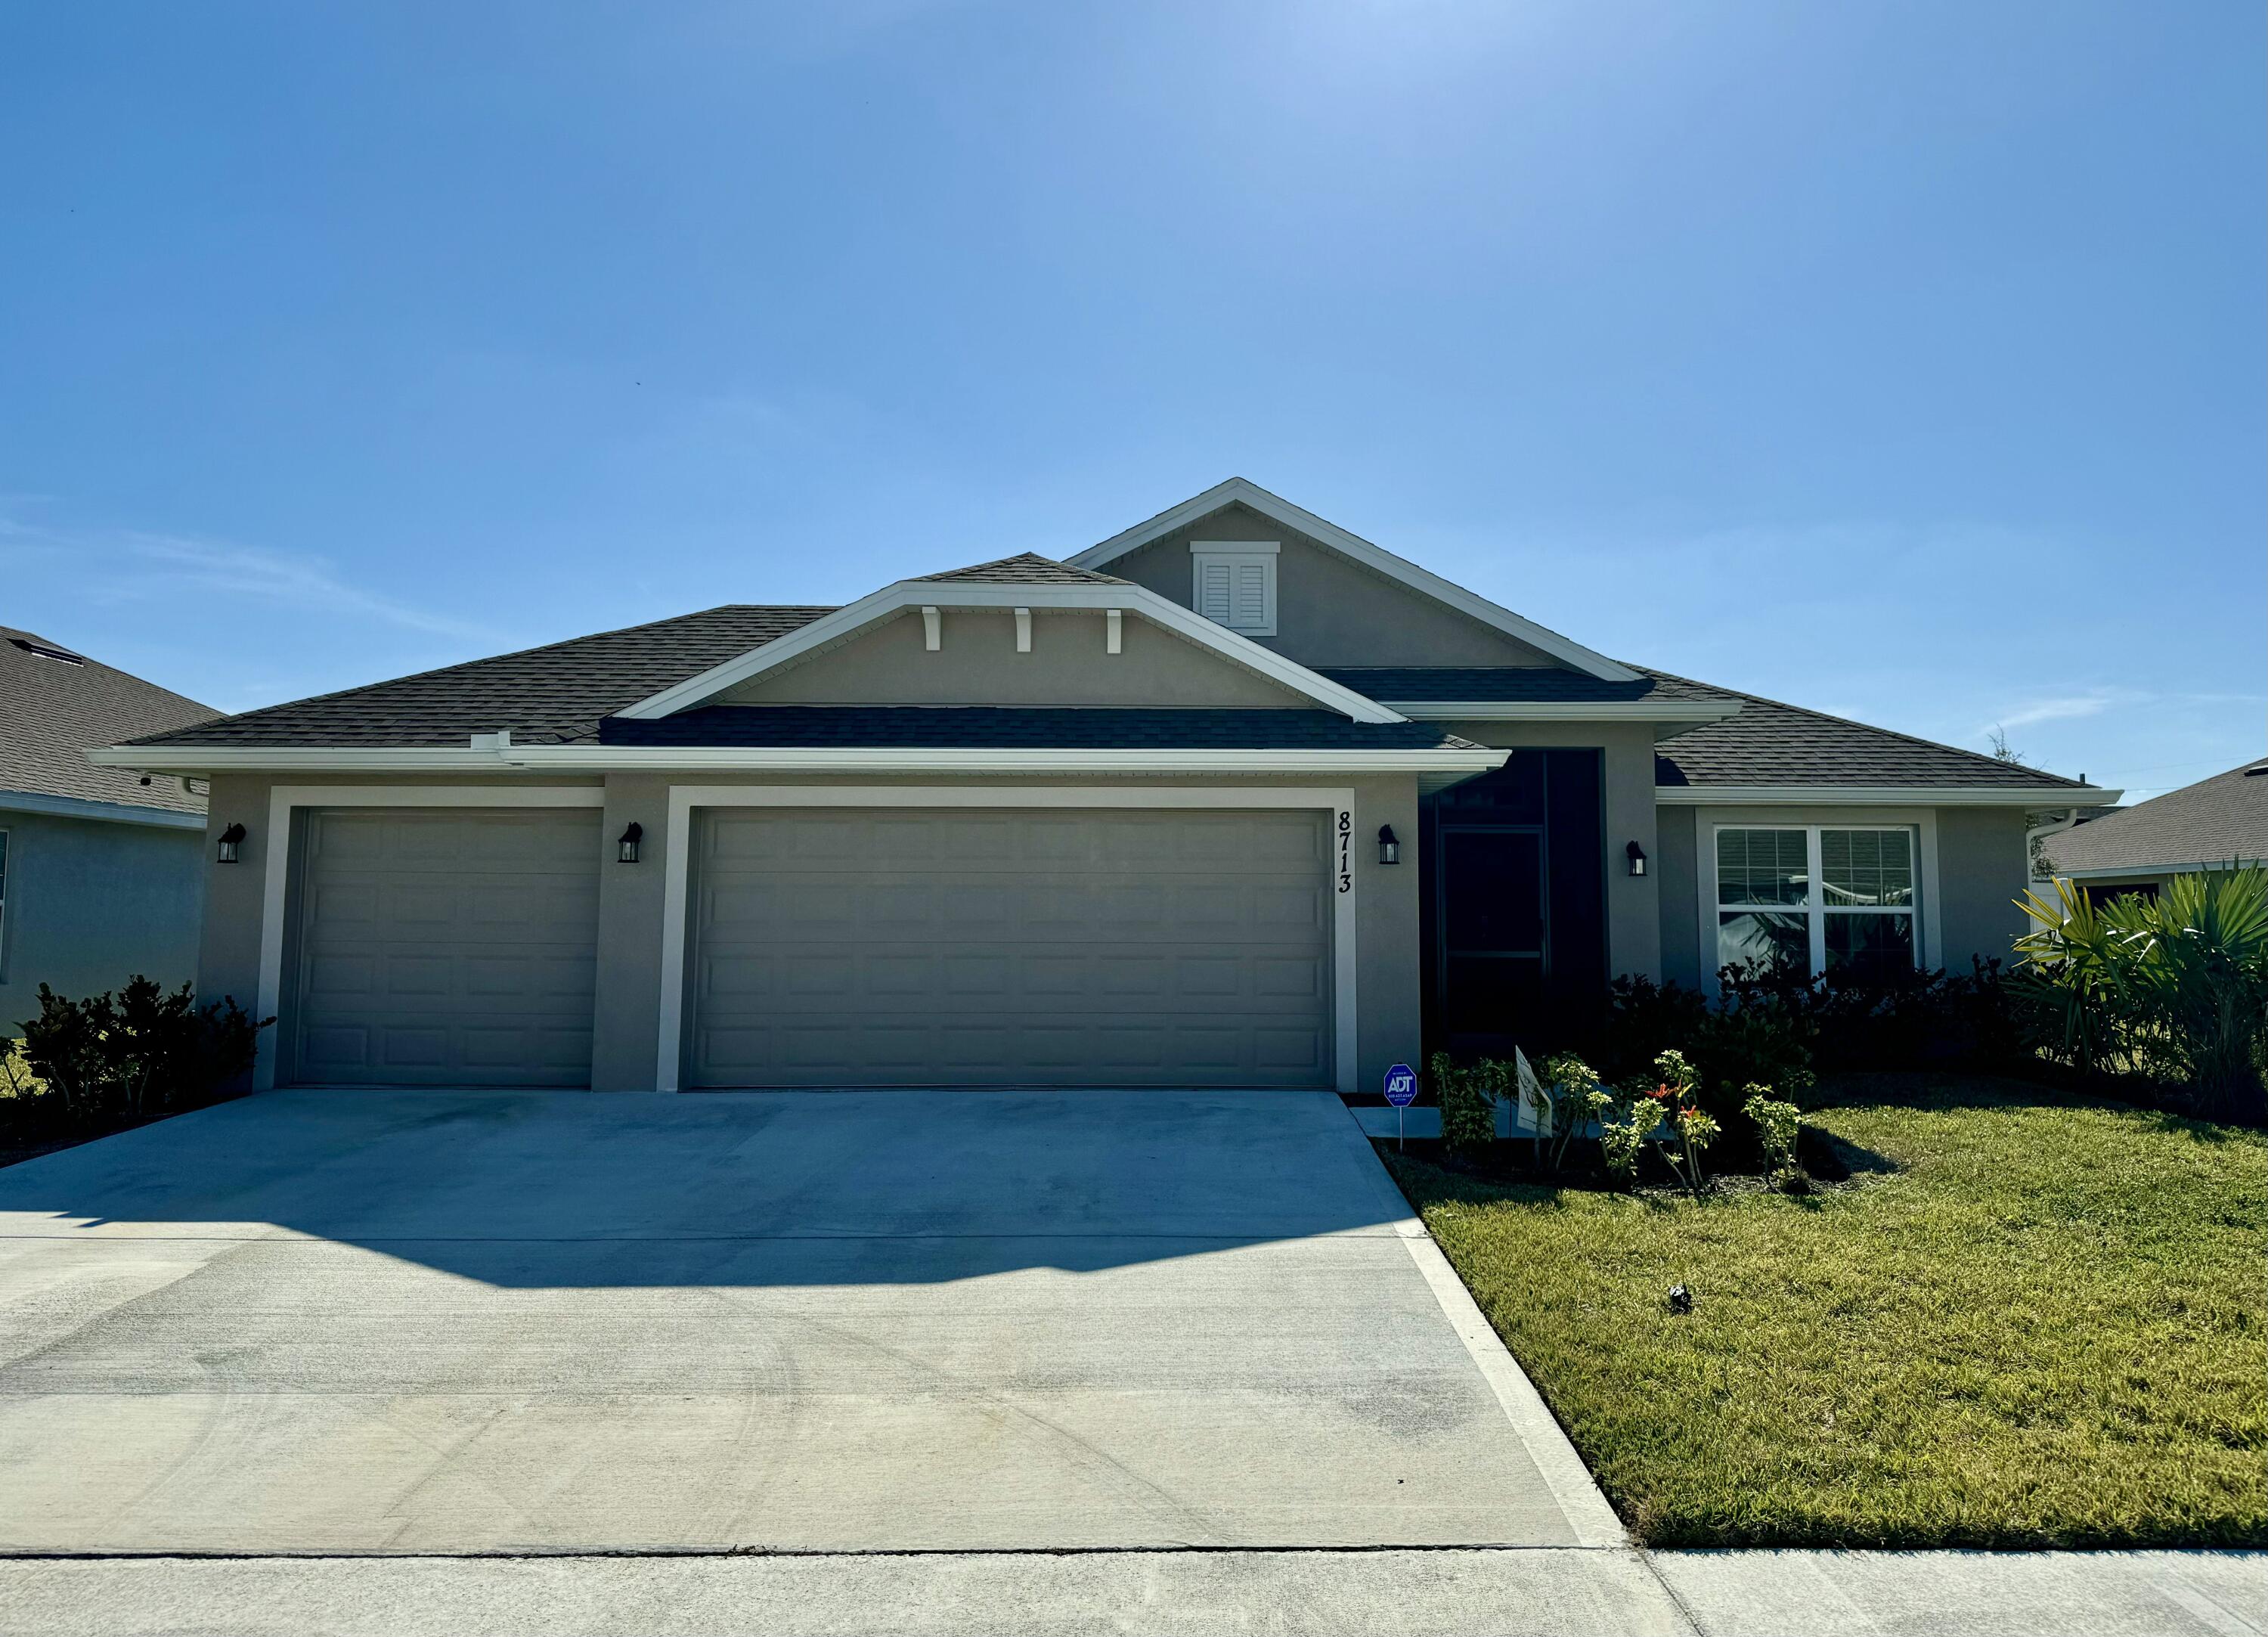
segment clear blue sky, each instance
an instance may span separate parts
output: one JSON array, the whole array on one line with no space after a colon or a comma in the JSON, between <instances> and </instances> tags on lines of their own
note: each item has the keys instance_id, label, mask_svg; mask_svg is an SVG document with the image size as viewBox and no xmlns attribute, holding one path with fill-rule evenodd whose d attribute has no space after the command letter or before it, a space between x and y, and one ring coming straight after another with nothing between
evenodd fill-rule
<instances>
[{"instance_id":1,"label":"clear blue sky","mask_svg":"<svg viewBox=\"0 0 2268 1637\"><path fill-rule=\"evenodd\" d=\"M2146 793L2268 751L2268 206L2263 8L2255 4L170 4L0 11L0 617L233 710L725 601L844 601L903 574L1028 549L1064 556L1233 473L1243 476L1613 655L1979 748L1996 721L2034 761Z\"/></svg>"}]
</instances>

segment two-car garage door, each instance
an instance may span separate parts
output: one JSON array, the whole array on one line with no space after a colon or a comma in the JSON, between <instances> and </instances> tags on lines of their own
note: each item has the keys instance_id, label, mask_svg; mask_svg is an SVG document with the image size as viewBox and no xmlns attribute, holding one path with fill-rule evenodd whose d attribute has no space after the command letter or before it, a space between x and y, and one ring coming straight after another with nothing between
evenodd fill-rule
<instances>
[{"instance_id":1,"label":"two-car garage door","mask_svg":"<svg viewBox=\"0 0 2268 1637\"><path fill-rule=\"evenodd\" d=\"M1325 827L1320 812L727 808L705 814L696 830L688 1078L696 1086L1222 1086L1325 1088L1330 1084L1330 936Z\"/></svg>"},{"instance_id":2,"label":"two-car garage door","mask_svg":"<svg viewBox=\"0 0 2268 1637\"><path fill-rule=\"evenodd\" d=\"M1326 823L1315 810L729 808L696 814L684 1000L686 1082L700 1087L1125 1086L1327 1087L1331 1084L1331 909ZM313 810L304 816L287 1018L290 1077L306 1084L576 1086L590 1082L600 870L603 852L596 808Z\"/></svg>"}]
</instances>

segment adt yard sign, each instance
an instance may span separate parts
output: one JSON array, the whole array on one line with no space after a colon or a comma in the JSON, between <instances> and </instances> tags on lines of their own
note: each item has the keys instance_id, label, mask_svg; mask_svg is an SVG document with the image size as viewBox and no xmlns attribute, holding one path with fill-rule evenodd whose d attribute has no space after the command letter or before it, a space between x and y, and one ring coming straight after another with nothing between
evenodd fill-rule
<instances>
[{"instance_id":1,"label":"adt yard sign","mask_svg":"<svg viewBox=\"0 0 2268 1637\"><path fill-rule=\"evenodd\" d=\"M1418 1075L1408 1065L1397 1063L1388 1070L1384 1078L1383 1088L1385 1098L1397 1111L1397 1150L1402 1147L1403 1118L1402 1111L1415 1101L1418 1092Z\"/></svg>"}]
</instances>

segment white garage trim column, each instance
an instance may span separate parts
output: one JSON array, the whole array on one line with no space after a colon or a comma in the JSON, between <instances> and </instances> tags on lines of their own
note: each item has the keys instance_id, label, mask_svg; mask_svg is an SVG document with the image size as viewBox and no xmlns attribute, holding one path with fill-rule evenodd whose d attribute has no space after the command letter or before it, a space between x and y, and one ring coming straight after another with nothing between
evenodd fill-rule
<instances>
[{"instance_id":1,"label":"white garage trim column","mask_svg":"<svg viewBox=\"0 0 2268 1637\"><path fill-rule=\"evenodd\" d=\"M267 836L263 842L265 866L261 909L257 1017L279 1015L294 808L372 807L603 807L606 795L600 787L431 785L385 785L274 786L270 793ZM264 1031L252 1073L255 1090L274 1087L280 1047L271 1031Z\"/></svg>"},{"instance_id":2,"label":"white garage trim column","mask_svg":"<svg viewBox=\"0 0 2268 1637\"><path fill-rule=\"evenodd\" d=\"M1358 1066L1356 869L1353 858L1355 792L1351 788L1059 786L725 786L674 785L669 793L663 911L657 1088L672 1092L681 1088L690 874L691 818L694 808L741 807L1162 809L1323 809L1333 844L1334 1082L1342 1093L1356 1090Z\"/></svg>"}]
</instances>

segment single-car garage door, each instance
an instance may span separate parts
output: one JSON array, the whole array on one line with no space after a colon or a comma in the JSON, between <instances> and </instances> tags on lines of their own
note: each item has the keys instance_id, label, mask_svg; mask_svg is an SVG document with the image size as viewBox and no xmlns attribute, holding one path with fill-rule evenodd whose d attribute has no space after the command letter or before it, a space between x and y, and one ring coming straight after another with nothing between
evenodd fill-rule
<instances>
[{"instance_id":1,"label":"single-car garage door","mask_svg":"<svg viewBox=\"0 0 2268 1637\"><path fill-rule=\"evenodd\" d=\"M596 808L479 810L349 808L309 813L302 858L291 1028L291 1077L305 1084L578 1087L590 1081L598 902L600 815Z\"/></svg>"},{"instance_id":2,"label":"single-car garage door","mask_svg":"<svg viewBox=\"0 0 2268 1637\"><path fill-rule=\"evenodd\" d=\"M1324 816L1305 811L725 809L705 813L697 831L688 1080L699 1086L1038 1086L1328 1088L1331 1083L1331 938Z\"/></svg>"}]
</instances>

